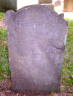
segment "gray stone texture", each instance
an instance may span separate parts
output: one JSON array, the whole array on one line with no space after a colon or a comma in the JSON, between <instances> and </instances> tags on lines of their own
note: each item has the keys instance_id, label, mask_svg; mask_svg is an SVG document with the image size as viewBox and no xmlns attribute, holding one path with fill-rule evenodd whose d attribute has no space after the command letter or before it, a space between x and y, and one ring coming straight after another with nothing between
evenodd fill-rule
<instances>
[{"instance_id":1,"label":"gray stone texture","mask_svg":"<svg viewBox=\"0 0 73 96\"><path fill-rule=\"evenodd\" d=\"M61 78L62 68L64 56L65 47L66 43L67 32L68 24L63 18L63 14L59 15L54 11L48 7L46 6L40 5L36 5L34 6L30 6L17 11L18 12L10 11L6 12L6 23L8 30L8 41L9 57L10 69L11 73L12 89L16 92L18 92L28 94L46 94L50 92L59 92L60 90Z\"/></svg>"}]
</instances>

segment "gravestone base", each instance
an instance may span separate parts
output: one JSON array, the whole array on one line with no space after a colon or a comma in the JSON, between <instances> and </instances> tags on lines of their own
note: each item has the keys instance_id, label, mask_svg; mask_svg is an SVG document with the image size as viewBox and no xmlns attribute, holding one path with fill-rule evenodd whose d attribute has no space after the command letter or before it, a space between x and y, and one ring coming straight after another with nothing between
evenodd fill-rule
<instances>
[{"instance_id":1,"label":"gravestone base","mask_svg":"<svg viewBox=\"0 0 73 96\"><path fill-rule=\"evenodd\" d=\"M24 89L23 88L21 89L19 88L19 85L18 88L15 89L15 88L12 89L12 91L16 92L17 93L25 94L28 95L29 94L29 95L36 95L39 94L40 95L40 94L45 94L46 95L46 94L49 94L50 92L57 92L57 93L60 92L60 85L54 84L53 82L52 85L51 84L49 86L41 86L40 88L39 86L34 86L32 85L33 88L30 87L29 88L26 88ZM53 88L52 89L50 89L51 86L53 86ZM39 88L38 88L39 87Z\"/></svg>"}]
</instances>

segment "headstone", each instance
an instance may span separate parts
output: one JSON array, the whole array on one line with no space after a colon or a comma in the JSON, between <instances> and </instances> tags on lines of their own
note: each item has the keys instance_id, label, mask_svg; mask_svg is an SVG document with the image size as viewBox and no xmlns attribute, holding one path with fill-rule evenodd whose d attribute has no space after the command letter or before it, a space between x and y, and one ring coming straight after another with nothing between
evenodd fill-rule
<instances>
[{"instance_id":1,"label":"headstone","mask_svg":"<svg viewBox=\"0 0 73 96\"><path fill-rule=\"evenodd\" d=\"M52 3L52 0L39 0L39 3Z\"/></svg>"},{"instance_id":2,"label":"headstone","mask_svg":"<svg viewBox=\"0 0 73 96\"><path fill-rule=\"evenodd\" d=\"M24 7L32 5L39 4L44 2L45 3L49 3L51 4L45 4L45 5L50 7L50 8L54 9L54 5L52 3L51 5L52 1L53 0L0 0L0 11L4 11L11 10L11 9L15 11L16 11Z\"/></svg>"},{"instance_id":3,"label":"headstone","mask_svg":"<svg viewBox=\"0 0 73 96\"><path fill-rule=\"evenodd\" d=\"M54 8L53 0L39 0L39 4L42 5L44 5L50 7L51 9L55 9Z\"/></svg>"},{"instance_id":4,"label":"headstone","mask_svg":"<svg viewBox=\"0 0 73 96\"><path fill-rule=\"evenodd\" d=\"M62 11L67 12L73 12L73 0L64 0L64 10Z\"/></svg>"},{"instance_id":5,"label":"headstone","mask_svg":"<svg viewBox=\"0 0 73 96\"><path fill-rule=\"evenodd\" d=\"M17 8L17 1L15 0L0 0L0 11L6 11L10 9L15 10L16 12Z\"/></svg>"},{"instance_id":6,"label":"headstone","mask_svg":"<svg viewBox=\"0 0 73 96\"><path fill-rule=\"evenodd\" d=\"M8 30L8 41L9 57L10 69L11 73L12 89L16 92L18 92L28 94L46 94L50 92L58 92L60 91L61 79L62 68L64 56L65 47L66 43L67 32L68 24L63 18L63 14L59 15L54 11L48 7L46 6L40 5L36 5L34 6L30 6L17 11L18 12L10 11L6 12L6 23Z\"/></svg>"},{"instance_id":7,"label":"headstone","mask_svg":"<svg viewBox=\"0 0 73 96\"><path fill-rule=\"evenodd\" d=\"M38 5L43 5L49 7L54 10L54 4L50 3L43 3Z\"/></svg>"}]
</instances>

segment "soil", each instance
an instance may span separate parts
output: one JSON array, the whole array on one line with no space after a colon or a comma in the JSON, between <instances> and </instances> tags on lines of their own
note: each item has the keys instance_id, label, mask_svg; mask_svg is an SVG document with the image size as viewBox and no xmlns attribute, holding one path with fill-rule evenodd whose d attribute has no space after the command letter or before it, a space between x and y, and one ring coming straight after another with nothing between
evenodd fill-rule
<instances>
[{"instance_id":1,"label":"soil","mask_svg":"<svg viewBox=\"0 0 73 96\"><path fill-rule=\"evenodd\" d=\"M0 28L2 28L6 29L8 27L6 26L5 25L5 20L3 19L1 20L0 21Z\"/></svg>"},{"instance_id":2,"label":"soil","mask_svg":"<svg viewBox=\"0 0 73 96\"><path fill-rule=\"evenodd\" d=\"M33 96L31 95L27 95L13 92L12 90L11 92L11 81L8 79L3 79L1 83L0 81L0 96ZM37 96L73 96L73 93L61 92L59 93L48 93L48 95L40 94L42 95L36 95ZM0 23L0 28L2 28L6 29L7 27L5 25L5 20L1 20ZM34 96L35 96L35 95L34 95Z\"/></svg>"}]
</instances>

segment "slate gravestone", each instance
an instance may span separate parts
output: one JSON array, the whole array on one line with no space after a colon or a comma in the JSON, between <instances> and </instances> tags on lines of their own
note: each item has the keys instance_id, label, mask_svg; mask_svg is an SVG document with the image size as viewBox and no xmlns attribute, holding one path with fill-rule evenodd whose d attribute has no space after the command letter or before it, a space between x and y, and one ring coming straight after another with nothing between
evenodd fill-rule
<instances>
[{"instance_id":1,"label":"slate gravestone","mask_svg":"<svg viewBox=\"0 0 73 96\"><path fill-rule=\"evenodd\" d=\"M6 13L6 23L8 30L8 41L9 57L10 69L11 73L12 89L16 92L18 92L28 94L45 94L52 91L54 92L58 92L60 91L61 77L62 68L64 56L65 47L66 43L67 31L68 26L68 22L66 22L63 18L63 14L59 15L54 11L48 7L40 5L34 5L22 9L15 12L11 10L7 12Z\"/></svg>"}]
</instances>

